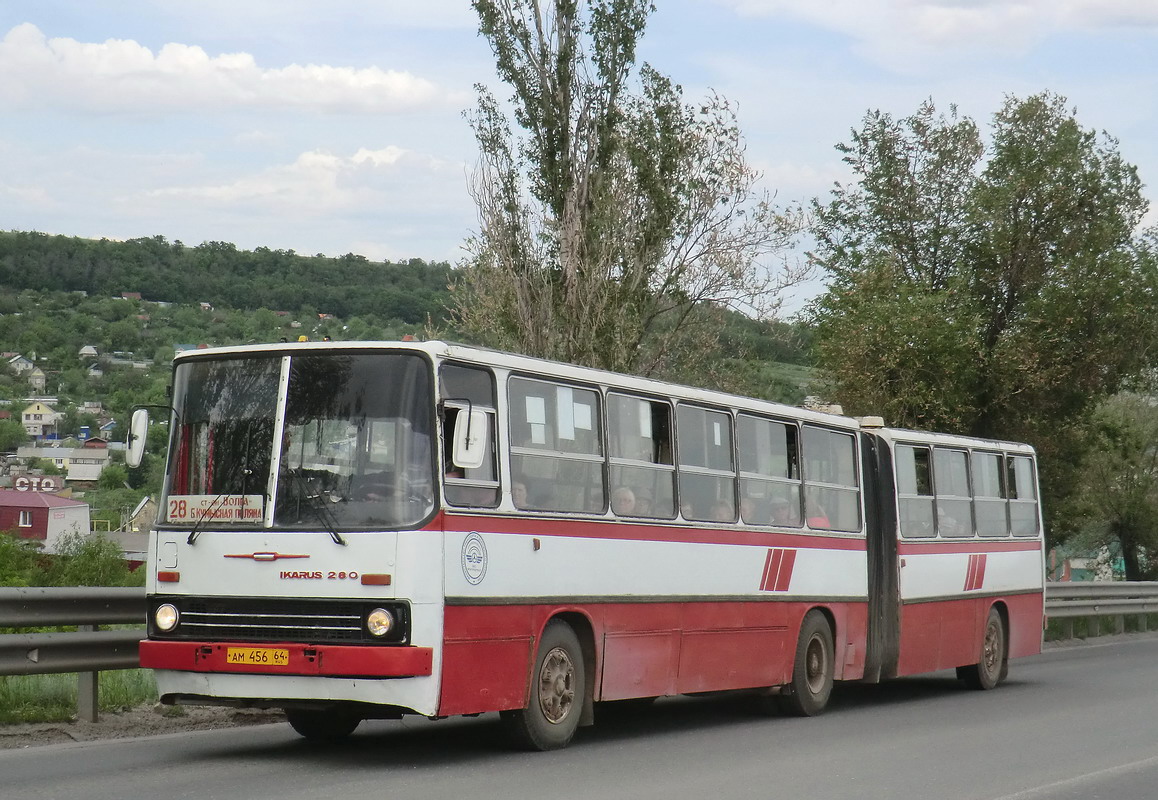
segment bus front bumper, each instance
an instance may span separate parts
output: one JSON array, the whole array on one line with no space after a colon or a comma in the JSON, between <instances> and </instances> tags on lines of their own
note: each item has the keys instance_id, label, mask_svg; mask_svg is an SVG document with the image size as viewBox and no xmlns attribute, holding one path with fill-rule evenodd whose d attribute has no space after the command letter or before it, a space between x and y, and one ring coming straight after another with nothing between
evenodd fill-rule
<instances>
[{"instance_id":1,"label":"bus front bumper","mask_svg":"<svg viewBox=\"0 0 1158 800\"><path fill-rule=\"evenodd\" d=\"M428 647L311 645L284 643L203 642L142 640L139 647L141 668L216 673L238 673L385 678L428 676L432 675L433 649Z\"/></svg>"}]
</instances>

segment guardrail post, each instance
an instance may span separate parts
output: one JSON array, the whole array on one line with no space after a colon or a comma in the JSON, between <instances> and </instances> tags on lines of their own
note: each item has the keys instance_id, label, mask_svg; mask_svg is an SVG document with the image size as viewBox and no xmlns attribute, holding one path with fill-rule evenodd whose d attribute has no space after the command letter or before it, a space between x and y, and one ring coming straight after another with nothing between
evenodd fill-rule
<instances>
[{"instance_id":1,"label":"guardrail post","mask_svg":"<svg viewBox=\"0 0 1158 800\"><path fill-rule=\"evenodd\" d=\"M1148 628L1148 614L1139 614L1138 617L1138 632L1146 632Z\"/></svg>"},{"instance_id":2,"label":"guardrail post","mask_svg":"<svg viewBox=\"0 0 1158 800\"><path fill-rule=\"evenodd\" d=\"M1114 625L1115 633L1119 635L1123 634L1125 631L1125 615L1119 615L1114 618Z\"/></svg>"},{"instance_id":3,"label":"guardrail post","mask_svg":"<svg viewBox=\"0 0 1158 800\"><path fill-rule=\"evenodd\" d=\"M78 720L94 723L98 720L99 698L99 673L95 672L79 672L77 686L77 716ZM78 632L89 632L98 630L97 625L78 625Z\"/></svg>"}]
</instances>

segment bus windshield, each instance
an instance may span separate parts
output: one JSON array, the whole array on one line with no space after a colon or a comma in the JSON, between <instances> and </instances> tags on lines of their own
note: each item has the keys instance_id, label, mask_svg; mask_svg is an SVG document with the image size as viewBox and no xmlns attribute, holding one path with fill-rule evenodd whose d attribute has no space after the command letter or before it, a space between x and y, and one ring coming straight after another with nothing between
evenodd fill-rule
<instances>
[{"instance_id":1,"label":"bus windshield","mask_svg":"<svg viewBox=\"0 0 1158 800\"><path fill-rule=\"evenodd\" d=\"M174 381L175 425L166 485L165 520L172 525L263 526L334 530L408 527L422 522L434 508L433 401L428 364L418 356L382 353L329 353L286 356L276 355L183 362L177 368ZM283 373L287 378L284 398L280 396Z\"/></svg>"}]
</instances>

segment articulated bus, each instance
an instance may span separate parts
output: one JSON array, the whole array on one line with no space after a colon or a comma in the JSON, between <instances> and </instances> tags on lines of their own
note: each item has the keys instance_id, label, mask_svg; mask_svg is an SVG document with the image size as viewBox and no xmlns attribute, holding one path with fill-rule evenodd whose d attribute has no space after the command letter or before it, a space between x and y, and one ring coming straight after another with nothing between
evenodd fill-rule
<instances>
[{"instance_id":1,"label":"articulated bus","mask_svg":"<svg viewBox=\"0 0 1158 800\"><path fill-rule=\"evenodd\" d=\"M284 709L293 728L309 739L336 739L350 734L362 719L499 713L518 743L533 750L563 747L604 702L745 689L757 706L808 716L824 711L835 681L874 681L953 668L967 685L989 690L1006 678L1009 659L1039 653L1043 635L1043 540L1034 451L1027 445L885 428L879 420L851 418L646 379L443 342L309 342L218 348L181 353L174 360L165 483L147 560L148 632L140 647L141 665L155 670L162 702ZM148 422L146 409L134 413L129 462L139 461Z\"/></svg>"}]
</instances>

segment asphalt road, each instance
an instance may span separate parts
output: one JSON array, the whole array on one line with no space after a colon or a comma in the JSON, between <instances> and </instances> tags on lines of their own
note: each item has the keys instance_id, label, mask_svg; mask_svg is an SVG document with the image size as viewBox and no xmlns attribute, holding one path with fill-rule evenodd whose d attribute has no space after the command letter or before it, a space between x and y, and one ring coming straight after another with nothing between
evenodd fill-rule
<instances>
[{"instance_id":1,"label":"asphalt road","mask_svg":"<svg viewBox=\"0 0 1158 800\"><path fill-rule=\"evenodd\" d=\"M368 722L346 744L321 748L301 740L286 724L0 751L0 799L197 800L448 798L483 800L490 798L661 798L665 800L747 798L935 800L1158 799L1158 636L1144 636L1057 649L1012 664L1009 681L994 692L967 691L948 673L874 686L838 685L828 714L812 719L758 716L742 697L664 699L644 710L601 714L596 727L581 730L569 749L540 755L509 751L496 716L439 721Z\"/></svg>"}]
</instances>

